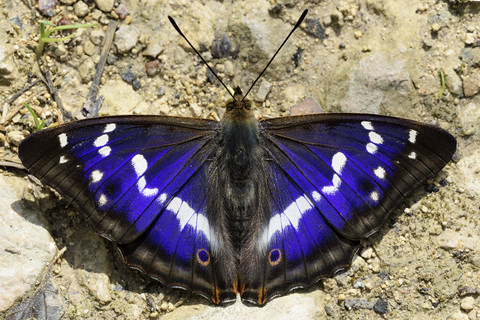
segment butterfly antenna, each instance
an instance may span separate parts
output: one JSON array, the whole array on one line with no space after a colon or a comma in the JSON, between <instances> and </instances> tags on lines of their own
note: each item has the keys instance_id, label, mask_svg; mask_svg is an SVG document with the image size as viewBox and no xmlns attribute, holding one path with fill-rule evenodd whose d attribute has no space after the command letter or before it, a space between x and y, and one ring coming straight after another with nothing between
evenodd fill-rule
<instances>
[{"instance_id":1,"label":"butterfly antenna","mask_svg":"<svg viewBox=\"0 0 480 320\"><path fill-rule=\"evenodd\" d=\"M242 102L254 86L256 83L266 70L284 45L292 34L299 26L303 21L308 12L308 9L305 9L296 24L285 39L268 63L259 75L252 84L249 89L243 97Z\"/></svg>"},{"instance_id":2,"label":"butterfly antenna","mask_svg":"<svg viewBox=\"0 0 480 320\"><path fill-rule=\"evenodd\" d=\"M191 43L186 37L180 29L174 20L171 16L167 16L170 22L178 33L183 37L190 46L212 73L219 81L224 87L236 102L236 100L234 96L220 78L209 65L202 56Z\"/></svg>"}]
</instances>

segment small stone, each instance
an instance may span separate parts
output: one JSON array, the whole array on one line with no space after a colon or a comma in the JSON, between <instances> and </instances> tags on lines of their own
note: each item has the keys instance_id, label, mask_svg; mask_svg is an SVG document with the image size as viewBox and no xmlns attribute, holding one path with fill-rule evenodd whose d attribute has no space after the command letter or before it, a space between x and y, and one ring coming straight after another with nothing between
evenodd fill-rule
<instances>
[{"instance_id":1,"label":"small stone","mask_svg":"<svg viewBox=\"0 0 480 320\"><path fill-rule=\"evenodd\" d=\"M119 53L126 53L136 46L139 38L139 32L131 26L125 25L121 25L118 29L115 34L115 39L114 41L116 46Z\"/></svg>"},{"instance_id":2,"label":"small stone","mask_svg":"<svg viewBox=\"0 0 480 320\"><path fill-rule=\"evenodd\" d=\"M381 298L379 298L375 303L373 308L375 312L376 312L380 314L386 314L388 311L388 303L385 299Z\"/></svg>"},{"instance_id":3,"label":"small stone","mask_svg":"<svg viewBox=\"0 0 480 320\"><path fill-rule=\"evenodd\" d=\"M290 111L290 115L296 115L315 114L322 113L323 111L319 104L312 98L310 97L293 106Z\"/></svg>"},{"instance_id":4,"label":"small stone","mask_svg":"<svg viewBox=\"0 0 480 320\"><path fill-rule=\"evenodd\" d=\"M342 293L340 293L337 298L338 301L340 302L345 301L346 297L346 295Z\"/></svg>"},{"instance_id":5,"label":"small stone","mask_svg":"<svg viewBox=\"0 0 480 320\"><path fill-rule=\"evenodd\" d=\"M19 145L24 139L25 138L22 132L20 131L9 131L6 136L9 142L16 146L20 146Z\"/></svg>"},{"instance_id":6,"label":"small stone","mask_svg":"<svg viewBox=\"0 0 480 320\"><path fill-rule=\"evenodd\" d=\"M54 15L53 11L57 3L57 0L39 0L38 3L38 9L43 15L50 16L50 17Z\"/></svg>"},{"instance_id":7,"label":"small stone","mask_svg":"<svg viewBox=\"0 0 480 320\"><path fill-rule=\"evenodd\" d=\"M360 30L356 30L354 33L355 38L359 39L360 38L363 36L363 32Z\"/></svg>"},{"instance_id":8,"label":"small stone","mask_svg":"<svg viewBox=\"0 0 480 320\"><path fill-rule=\"evenodd\" d=\"M361 252L360 256L365 259L370 259L372 256L373 250L370 246L369 248L367 248Z\"/></svg>"},{"instance_id":9,"label":"small stone","mask_svg":"<svg viewBox=\"0 0 480 320\"><path fill-rule=\"evenodd\" d=\"M160 308L161 311L166 311L168 308L168 302L164 301L162 301Z\"/></svg>"},{"instance_id":10,"label":"small stone","mask_svg":"<svg viewBox=\"0 0 480 320\"><path fill-rule=\"evenodd\" d=\"M159 40L155 40L150 42L145 50L142 54L144 56L150 57L155 59L156 58L162 53L163 49L163 47L160 41Z\"/></svg>"},{"instance_id":11,"label":"small stone","mask_svg":"<svg viewBox=\"0 0 480 320\"><path fill-rule=\"evenodd\" d=\"M461 302L461 308L464 310L468 312L472 310L475 306L475 301L474 297L470 296L463 298Z\"/></svg>"},{"instance_id":12,"label":"small stone","mask_svg":"<svg viewBox=\"0 0 480 320\"><path fill-rule=\"evenodd\" d=\"M198 117L200 117L201 116L203 112L203 108L202 108L195 103L191 103L193 104L190 104L190 108L192 112L193 116Z\"/></svg>"},{"instance_id":13,"label":"small stone","mask_svg":"<svg viewBox=\"0 0 480 320\"><path fill-rule=\"evenodd\" d=\"M115 12L121 20L123 20L128 16L129 12L129 11L124 4L119 4L114 10Z\"/></svg>"},{"instance_id":14,"label":"small stone","mask_svg":"<svg viewBox=\"0 0 480 320\"><path fill-rule=\"evenodd\" d=\"M93 61L89 58L88 58L78 67L78 71L84 83L86 83L92 80L95 70L95 65Z\"/></svg>"},{"instance_id":15,"label":"small stone","mask_svg":"<svg viewBox=\"0 0 480 320\"><path fill-rule=\"evenodd\" d=\"M474 67L480 65L480 47L470 48L471 47L467 47L462 49L460 53L459 58L468 65Z\"/></svg>"},{"instance_id":16,"label":"small stone","mask_svg":"<svg viewBox=\"0 0 480 320\"><path fill-rule=\"evenodd\" d=\"M325 39L325 30L321 25L318 19L305 19L306 26L305 31L310 35L314 37L322 40Z\"/></svg>"},{"instance_id":17,"label":"small stone","mask_svg":"<svg viewBox=\"0 0 480 320\"><path fill-rule=\"evenodd\" d=\"M146 72L148 76L152 77L156 75L158 73L159 69L160 61L156 59L155 60L147 62L145 65Z\"/></svg>"},{"instance_id":18,"label":"small stone","mask_svg":"<svg viewBox=\"0 0 480 320\"><path fill-rule=\"evenodd\" d=\"M77 0L60 0L61 3L66 5L70 5L74 4Z\"/></svg>"},{"instance_id":19,"label":"small stone","mask_svg":"<svg viewBox=\"0 0 480 320\"><path fill-rule=\"evenodd\" d=\"M344 303L344 305L347 310L355 309L364 309L371 310L375 307L375 302L373 301L369 301L363 298L357 298L355 299L346 299Z\"/></svg>"},{"instance_id":20,"label":"small stone","mask_svg":"<svg viewBox=\"0 0 480 320\"><path fill-rule=\"evenodd\" d=\"M441 29L442 26L438 23L436 22L431 25L431 30L436 33L437 32Z\"/></svg>"},{"instance_id":21,"label":"small stone","mask_svg":"<svg viewBox=\"0 0 480 320\"><path fill-rule=\"evenodd\" d=\"M271 89L272 85L271 83L263 79L262 80L262 81L254 98L257 101L261 102L265 101L266 98Z\"/></svg>"},{"instance_id":22,"label":"small stone","mask_svg":"<svg viewBox=\"0 0 480 320\"><path fill-rule=\"evenodd\" d=\"M100 28L95 28L97 29L93 29L90 33L90 41L92 41L96 46L102 45L105 36L105 32Z\"/></svg>"},{"instance_id":23,"label":"small stone","mask_svg":"<svg viewBox=\"0 0 480 320\"><path fill-rule=\"evenodd\" d=\"M444 72L445 76L445 83L447 88L453 95L458 96L462 94L463 92L462 80L454 70L453 68L445 68Z\"/></svg>"},{"instance_id":24,"label":"small stone","mask_svg":"<svg viewBox=\"0 0 480 320\"><path fill-rule=\"evenodd\" d=\"M99 9L104 12L109 12L113 10L114 2L114 0L94 0L95 3L98 8Z\"/></svg>"},{"instance_id":25,"label":"small stone","mask_svg":"<svg viewBox=\"0 0 480 320\"><path fill-rule=\"evenodd\" d=\"M76 16L81 17L88 15L89 11L90 11L88 5L86 4L82 1L79 1L75 3L74 8L74 12Z\"/></svg>"},{"instance_id":26,"label":"small stone","mask_svg":"<svg viewBox=\"0 0 480 320\"><path fill-rule=\"evenodd\" d=\"M224 63L225 69L225 71L228 76L233 77L235 74L235 69L232 62L229 60L228 60Z\"/></svg>"},{"instance_id":27,"label":"small stone","mask_svg":"<svg viewBox=\"0 0 480 320\"><path fill-rule=\"evenodd\" d=\"M475 37L473 33L467 33L465 37L465 43L469 45L473 44L475 40Z\"/></svg>"},{"instance_id":28,"label":"small stone","mask_svg":"<svg viewBox=\"0 0 480 320\"><path fill-rule=\"evenodd\" d=\"M480 90L480 72L476 72L472 74L464 77L463 78L463 87L464 93L466 97L471 97L477 94Z\"/></svg>"},{"instance_id":29,"label":"small stone","mask_svg":"<svg viewBox=\"0 0 480 320\"><path fill-rule=\"evenodd\" d=\"M464 135L470 135L474 134L477 130L480 122L480 108L475 102L470 102L467 106L463 106L459 105L457 108L458 117L460 121L462 129Z\"/></svg>"},{"instance_id":30,"label":"small stone","mask_svg":"<svg viewBox=\"0 0 480 320\"><path fill-rule=\"evenodd\" d=\"M95 50L96 46L90 41L88 39L84 45L84 53L90 56L92 56L95 52Z\"/></svg>"}]
</instances>

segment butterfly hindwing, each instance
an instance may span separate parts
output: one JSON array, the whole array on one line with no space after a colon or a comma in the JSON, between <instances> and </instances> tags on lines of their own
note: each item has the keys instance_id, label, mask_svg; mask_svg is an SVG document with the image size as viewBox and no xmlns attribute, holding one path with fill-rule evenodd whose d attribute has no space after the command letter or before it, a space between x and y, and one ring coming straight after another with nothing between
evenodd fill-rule
<instances>
[{"instance_id":1,"label":"butterfly hindwing","mask_svg":"<svg viewBox=\"0 0 480 320\"><path fill-rule=\"evenodd\" d=\"M351 261L354 252L358 249L359 241L377 230L402 198L417 186L442 168L451 158L456 148L456 140L444 130L412 121L389 117L365 115L349 115L322 114L261 121L268 171L271 217L269 223L265 226L257 248L265 257L263 266L258 267L257 283L245 289L244 299L261 305L277 295L281 295L296 287L306 287L342 268L347 267Z\"/></svg>"},{"instance_id":2,"label":"butterfly hindwing","mask_svg":"<svg viewBox=\"0 0 480 320\"><path fill-rule=\"evenodd\" d=\"M117 244L129 265L141 270L171 287L180 287L207 297L218 303L221 295L223 300L232 298L224 289L224 281L218 278L213 262L211 241L215 236L206 215L206 192L209 183L208 174L210 163L207 159L214 145L212 141L216 122L210 120L146 116L128 117L118 116L79 121L40 131L26 139L19 148L19 156L26 168L46 184L54 188L78 209L96 231Z\"/></svg>"}]
</instances>

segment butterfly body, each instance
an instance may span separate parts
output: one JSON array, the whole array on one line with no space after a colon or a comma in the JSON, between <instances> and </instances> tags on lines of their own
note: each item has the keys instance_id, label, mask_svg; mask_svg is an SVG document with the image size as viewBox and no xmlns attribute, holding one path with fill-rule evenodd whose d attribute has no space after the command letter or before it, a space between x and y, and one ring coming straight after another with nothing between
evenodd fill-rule
<instances>
[{"instance_id":1,"label":"butterfly body","mask_svg":"<svg viewBox=\"0 0 480 320\"><path fill-rule=\"evenodd\" d=\"M233 302L240 293L242 300L262 306L273 298L299 287L307 287L349 265L362 239L377 231L398 203L416 187L443 168L456 150L456 139L443 129L404 119L366 114L321 114L280 118L256 121L248 103L237 97L227 108L224 118L219 122L203 119L156 116L116 116L82 120L43 130L26 138L19 147L19 156L26 168L44 183L54 188L79 211L98 233L116 243L128 265L144 272L169 287L182 288L205 297L216 304Z\"/></svg>"}]
</instances>

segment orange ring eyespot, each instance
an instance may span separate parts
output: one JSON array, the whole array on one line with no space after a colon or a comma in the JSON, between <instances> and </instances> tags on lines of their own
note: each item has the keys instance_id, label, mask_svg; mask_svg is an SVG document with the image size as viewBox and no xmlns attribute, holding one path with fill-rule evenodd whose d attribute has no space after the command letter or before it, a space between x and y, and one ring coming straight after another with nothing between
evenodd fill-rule
<instances>
[{"instance_id":1,"label":"orange ring eyespot","mask_svg":"<svg viewBox=\"0 0 480 320\"><path fill-rule=\"evenodd\" d=\"M275 266L279 264L281 262L282 258L282 254L280 249L276 248L276 249L271 250L269 254L269 262L271 266Z\"/></svg>"},{"instance_id":2,"label":"orange ring eyespot","mask_svg":"<svg viewBox=\"0 0 480 320\"><path fill-rule=\"evenodd\" d=\"M200 265L204 266L208 266L210 262L210 256L208 252L208 251L203 248L199 249L198 248L196 255L197 261Z\"/></svg>"}]
</instances>

